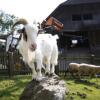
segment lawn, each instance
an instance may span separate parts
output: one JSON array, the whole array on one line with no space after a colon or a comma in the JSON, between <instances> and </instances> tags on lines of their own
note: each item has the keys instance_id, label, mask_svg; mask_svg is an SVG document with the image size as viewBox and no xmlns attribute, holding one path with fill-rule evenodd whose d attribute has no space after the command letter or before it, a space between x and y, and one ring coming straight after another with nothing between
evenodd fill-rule
<instances>
[{"instance_id":1,"label":"lawn","mask_svg":"<svg viewBox=\"0 0 100 100\"><path fill-rule=\"evenodd\" d=\"M15 76L11 78L5 77L0 77L0 100L19 100L19 97L22 92L24 88L31 79L31 76L27 75L23 76Z\"/></svg>"},{"instance_id":2,"label":"lawn","mask_svg":"<svg viewBox=\"0 0 100 100\"><path fill-rule=\"evenodd\" d=\"M86 79L79 80L75 79L63 78L64 79L66 83L66 88L67 86L69 91L66 95L66 100L100 100L100 78L96 79L97 78L88 79L90 78Z\"/></svg>"},{"instance_id":3,"label":"lawn","mask_svg":"<svg viewBox=\"0 0 100 100\"><path fill-rule=\"evenodd\" d=\"M78 80L66 78L61 78L65 80L66 84L67 88L68 86L69 91L66 95L66 100L100 100L100 78L99 78L96 80L95 78L91 79L89 79L85 80L85 79L80 81ZM25 75L19 76L20 75L16 76L15 76L11 78L6 77L2 76L0 76L0 100L19 100L19 97L22 92L24 88L28 83L30 80L31 82L31 76L29 75Z\"/></svg>"}]
</instances>

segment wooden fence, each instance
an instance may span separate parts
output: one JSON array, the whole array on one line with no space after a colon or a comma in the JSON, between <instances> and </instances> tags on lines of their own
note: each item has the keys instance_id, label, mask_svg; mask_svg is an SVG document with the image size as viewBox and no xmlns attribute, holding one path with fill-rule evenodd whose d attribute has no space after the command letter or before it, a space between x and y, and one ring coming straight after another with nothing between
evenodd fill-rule
<instances>
[{"instance_id":1,"label":"wooden fence","mask_svg":"<svg viewBox=\"0 0 100 100\"><path fill-rule=\"evenodd\" d=\"M8 69L9 71L8 66L8 58L6 53L5 52L1 52L0 50L0 74L3 74L8 75Z\"/></svg>"},{"instance_id":2,"label":"wooden fence","mask_svg":"<svg viewBox=\"0 0 100 100\"><path fill-rule=\"evenodd\" d=\"M18 51L13 53L11 52L7 53L2 51L1 53L0 51L0 74L5 75L14 76L12 75L23 74L30 74L31 73L31 69L29 68L27 64L24 63L21 56L18 52Z\"/></svg>"},{"instance_id":3,"label":"wooden fence","mask_svg":"<svg viewBox=\"0 0 100 100\"><path fill-rule=\"evenodd\" d=\"M31 70L28 66L28 65L24 63L21 56L18 52L19 51L12 53L11 52L7 53L2 51L1 53L0 51L0 74L4 75L8 75L11 76L19 74L19 75L22 74L31 74ZM84 56L86 57L82 56L59 56L58 65L57 67L56 65L56 74L65 74L65 76L68 68L69 63L73 62L78 63L83 63L96 64L100 65L100 58L96 58L89 56Z\"/></svg>"},{"instance_id":4,"label":"wooden fence","mask_svg":"<svg viewBox=\"0 0 100 100\"><path fill-rule=\"evenodd\" d=\"M66 73L68 72L69 63L79 63L80 64L80 63L94 64L94 65L100 65L100 58L97 58L97 57L91 57L91 56L83 57L83 56L79 56L79 57L77 56L72 57L72 56L69 57L69 56L64 57L64 56L59 57L58 66L56 67L57 74L63 74L66 75ZM58 68L57 68L58 67ZM58 70L58 71L57 70Z\"/></svg>"},{"instance_id":5,"label":"wooden fence","mask_svg":"<svg viewBox=\"0 0 100 100\"><path fill-rule=\"evenodd\" d=\"M61 56L63 57L59 57L58 66L58 70L60 71L56 71L59 73L57 74L62 74L66 75L69 65L69 63L91 63L91 58L89 57L66 57L68 56L65 57ZM57 69L57 68L56 67L56 69Z\"/></svg>"}]
</instances>

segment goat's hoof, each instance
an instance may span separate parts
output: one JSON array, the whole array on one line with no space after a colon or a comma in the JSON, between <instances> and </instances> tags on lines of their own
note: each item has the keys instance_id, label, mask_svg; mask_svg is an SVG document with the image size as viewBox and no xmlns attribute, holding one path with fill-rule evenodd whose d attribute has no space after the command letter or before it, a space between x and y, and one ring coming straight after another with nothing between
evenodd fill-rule
<instances>
[{"instance_id":1,"label":"goat's hoof","mask_svg":"<svg viewBox=\"0 0 100 100\"><path fill-rule=\"evenodd\" d=\"M51 74L48 72L47 71L45 75L48 76Z\"/></svg>"},{"instance_id":2,"label":"goat's hoof","mask_svg":"<svg viewBox=\"0 0 100 100\"><path fill-rule=\"evenodd\" d=\"M57 74L53 73L46 73L46 76L51 77L55 76Z\"/></svg>"},{"instance_id":3,"label":"goat's hoof","mask_svg":"<svg viewBox=\"0 0 100 100\"><path fill-rule=\"evenodd\" d=\"M37 81L38 83L37 77L36 76L32 77L33 82L34 81Z\"/></svg>"},{"instance_id":4,"label":"goat's hoof","mask_svg":"<svg viewBox=\"0 0 100 100\"><path fill-rule=\"evenodd\" d=\"M57 74L53 73L50 73L50 77L55 76Z\"/></svg>"},{"instance_id":5,"label":"goat's hoof","mask_svg":"<svg viewBox=\"0 0 100 100\"><path fill-rule=\"evenodd\" d=\"M36 83L40 82L35 78L34 77L32 81L36 82Z\"/></svg>"},{"instance_id":6,"label":"goat's hoof","mask_svg":"<svg viewBox=\"0 0 100 100\"><path fill-rule=\"evenodd\" d=\"M36 81L39 81L37 82L42 81L42 77L36 77Z\"/></svg>"}]
</instances>

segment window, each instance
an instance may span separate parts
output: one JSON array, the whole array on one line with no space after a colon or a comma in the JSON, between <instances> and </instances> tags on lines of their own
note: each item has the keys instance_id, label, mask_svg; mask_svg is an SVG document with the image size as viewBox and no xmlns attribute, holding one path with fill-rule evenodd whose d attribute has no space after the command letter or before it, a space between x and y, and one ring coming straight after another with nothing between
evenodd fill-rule
<instances>
[{"instance_id":1,"label":"window","mask_svg":"<svg viewBox=\"0 0 100 100\"><path fill-rule=\"evenodd\" d=\"M72 21L80 21L82 19L81 16L82 15L72 15Z\"/></svg>"},{"instance_id":2,"label":"window","mask_svg":"<svg viewBox=\"0 0 100 100\"><path fill-rule=\"evenodd\" d=\"M93 15L91 14L86 14L80 15L82 14L75 14L77 15L72 15L72 21L76 21L87 20L92 20L93 19Z\"/></svg>"},{"instance_id":3,"label":"window","mask_svg":"<svg viewBox=\"0 0 100 100\"><path fill-rule=\"evenodd\" d=\"M93 19L93 15L91 14L84 14L83 16L83 20L92 20Z\"/></svg>"}]
</instances>

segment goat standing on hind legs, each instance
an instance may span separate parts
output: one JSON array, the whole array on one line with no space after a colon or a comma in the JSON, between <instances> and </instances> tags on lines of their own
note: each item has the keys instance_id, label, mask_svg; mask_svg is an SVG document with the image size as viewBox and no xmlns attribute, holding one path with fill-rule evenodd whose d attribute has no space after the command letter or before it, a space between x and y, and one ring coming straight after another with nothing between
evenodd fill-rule
<instances>
[{"instance_id":1,"label":"goat standing on hind legs","mask_svg":"<svg viewBox=\"0 0 100 100\"><path fill-rule=\"evenodd\" d=\"M19 42L18 47L16 47L20 50L19 51L23 57L24 62L26 62L28 64L32 71L32 78L38 80L42 80L42 77L41 68L44 63L46 66L46 73L53 74L54 74L55 70L54 66L57 64L58 54L57 40L58 38L57 36L53 36L50 34L38 34L38 27L36 25L32 25L32 26L28 24L28 22L24 19L20 19L20 20L16 22L13 26L13 29L16 25L21 24L25 25L24 26L23 29L20 30L20 34L22 34L21 39ZM36 69L34 63L36 62ZM53 66L51 67L50 68L50 63ZM46 58L46 62L45 60Z\"/></svg>"}]
</instances>

